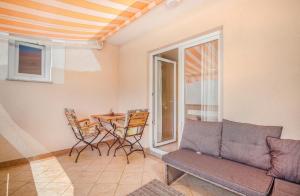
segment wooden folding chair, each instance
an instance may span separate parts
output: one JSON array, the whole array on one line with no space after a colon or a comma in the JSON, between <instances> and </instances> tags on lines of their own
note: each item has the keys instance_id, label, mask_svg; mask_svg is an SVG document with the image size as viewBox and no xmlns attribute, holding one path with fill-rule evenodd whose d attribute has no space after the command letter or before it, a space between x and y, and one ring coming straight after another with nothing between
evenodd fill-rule
<instances>
[{"instance_id":1,"label":"wooden folding chair","mask_svg":"<svg viewBox=\"0 0 300 196\"><path fill-rule=\"evenodd\" d=\"M77 156L75 160L76 164L77 162L81 152L87 148L89 146L90 146L92 150L97 149L99 153L99 156L101 156L101 152L98 146L99 145L94 145L93 142L97 139L100 134L102 130L102 129L99 125L99 123L91 123L89 119L87 118L79 120L78 121L74 110L73 109L65 108L65 114L76 138L78 140L76 144L72 146L72 147L69 153L69 156L71 156L74 149L77 151ZM81 150L79 150L75 147L80 144L81 143L85 144Z\"/></svg>"},{"instance_id":2,"label":"wooden folding chair","mask_svg":"<svg viewBox=\"0 0 300 196\"><path fill-rule=\"evenodd\" d=\"M127 159L127 163L129 163L129 161L128 156L132 153L136 151L142 151L145 158L145 153L143 148L141 144L140 143L141 138L148 119L149 113L147 110L130 110L132 111L128 111L126 119L124 123L125 124L122 124L118 122L113 122L114 124L115 130L114 132L117 137L117 141L119 144L115 150L114 153L114 157L115 155L117 150L122 149L123 149ZM130 147L128 153L125 149L125 147Z\"/></svg>"}]
</instances>

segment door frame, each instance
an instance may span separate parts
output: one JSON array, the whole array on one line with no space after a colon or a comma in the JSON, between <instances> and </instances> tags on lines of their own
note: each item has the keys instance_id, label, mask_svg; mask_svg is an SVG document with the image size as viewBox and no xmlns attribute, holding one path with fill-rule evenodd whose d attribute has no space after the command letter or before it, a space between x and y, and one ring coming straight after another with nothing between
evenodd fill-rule
<instances>
[{"instance_id":1,"label":"door frame","mask_svg":"<svg viewBox=\"0 0 300 196\"><path fill-rule=\"evenodd\" d=\"M168 140L163 142L158 142L156 141L158 130L158 122L157 115L154 116L154 127L153 132L154 138L153 143L155 147L163 145L170 143L175 142L177 138L177 85L176 87L177 81L177 70L176 72L177 67L177 63L174 61L160 57L156 56L154 58L154 79L155 77L154 84L154 109L154 114L157 114L157 111L155 109L159 108L158 107L158 88L157 90L158 84L158 61L161 61L173 64L174 67L173 72L174 85L173 89L174 93L174 101L173 105L174 109L174 115L173 113L174 122L173 126L174 128L174 132L173 139Z\"/></svg>"},{"instance_id":2,"label":"door frame","mask_svg":"<svg viewBox=\"0 0 300 196\"><path fill-rule=\"evenodd\" d=\"M221 121L223 117L223 36L222 29L219 30L216 30L210 33L204 34L191 38L187 40L180 41L176 43L148 52L148 67L149 79L148 96L148 107L150 112L149 119L149 132L150 130L149 139L149 147L150 151L156 154L161 155L167 154L167 152L154 147L154 134L153 136L154 128L154 120L155 116L153 115L155 111L154 108L154 81L154 56L167 51L175 49L178 49L178 95L177 99L178 103L177 110L178 115L177 126L178 135L177 137L179 146L182 136L183 129L185 116L185 101L184 94L185 96L184 81L184 51L182 48L196 43L199 44L218 39L218 58L219 66L218 64L219 71L218 75L219 79L218 83L219 87L218 98L219 106L219 110L218 117Z\"/></svg>"}]
</instances>

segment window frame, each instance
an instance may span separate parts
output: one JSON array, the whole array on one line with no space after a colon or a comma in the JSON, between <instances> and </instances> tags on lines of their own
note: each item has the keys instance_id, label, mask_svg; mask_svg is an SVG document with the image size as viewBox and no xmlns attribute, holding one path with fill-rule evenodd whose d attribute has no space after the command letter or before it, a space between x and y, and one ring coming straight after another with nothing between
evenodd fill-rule
<instances>
[{"instance_id":1,"label":"window frame","mask_svg":"<svg viewBox=\"0 0 300 196\"><path fill-rule=\"evenodd\" d=\"M31 42L27 42L14 40L10 40L9 43L9 61L8 76L8 80L28 81L33 82L52 82L51 77L51 69L52 65L51 58L51 47ZM19 47L20 45L40 49L42 50L41 74L42 75L24 73L20 73L19 70Z\"/></svg>"}]
</instances>

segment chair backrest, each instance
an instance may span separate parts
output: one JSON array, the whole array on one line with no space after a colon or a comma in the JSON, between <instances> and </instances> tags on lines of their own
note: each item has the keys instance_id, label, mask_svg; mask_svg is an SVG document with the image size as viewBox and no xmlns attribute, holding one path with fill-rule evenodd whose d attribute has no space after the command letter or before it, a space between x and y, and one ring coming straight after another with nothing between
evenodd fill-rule
<instances>
[{"instance_id":1,"label":"chair backrest","mask_svg":"<svg viewBox=\"0 0 300 196\"><path fill-rule=\"evenodd\" d=\"M143 112L148 112L148 109L135 109L131 110L128 110L128 113Z\"/></svg>"},{"instance_id":2,"label":"chair backrest","mask_svg":"<svg viewBox=\"0 0 300 196\"><path fill-rule=\"evenodd\" d=\"M140 109L136 110L129 110L127 116L128 116L127 123L127 129L131 129L136 128L137 130L136 136L137 135L141 135L143 132L144 128L146 125L148 119L149 113L147 109Z\"/></svg>"},{"instance_id":3,"label":"chair backrest","mask_svg":"<svg viewBox=\"0 0 300 196\"><path fill-rule=\"evenodd\" d=\"M141 112L148 112L148 109L135 109L131 110L128 110L127 113L125 120L125 125L128 125L129 120L130 116L132 113Z\"/></svg>"},{"instance_id":4,"label":"chair backrest","mask_svg":"<svg viewBox=\"0 0 300 196\"><path fill-rule=\"evenodd\" d=\"M66 108L65 109L65 114L70 126L71 126L72 129L76 137L82 137L81 128L81 127L77 119L74 109Z\"/></svg>"}]
</instances>

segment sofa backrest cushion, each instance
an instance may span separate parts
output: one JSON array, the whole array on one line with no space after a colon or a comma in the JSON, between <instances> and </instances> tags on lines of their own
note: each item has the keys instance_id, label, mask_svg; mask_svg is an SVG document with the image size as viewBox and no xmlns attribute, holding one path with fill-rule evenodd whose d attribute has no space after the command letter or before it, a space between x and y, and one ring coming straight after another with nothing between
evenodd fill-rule
<instances>
[{"instance_id":1,"label":"sofa backrest cushion","mask_svg":"<svg viewBox=\"0 0 300 196\"><path fill-rule=\"evenodd\" d=\"M271 155L271 168L268 172L267 174L272 176L293 182L300 184L300 140L282 139L267 137L267 142L270 149Z\"/></svg>"},{"instance_id":2,"label":"sofa backrest cushion","mask_svg":"<svg viewBox=\"0 0 300 196\"><path fill-rule=\"evenodd\" d=\"M222 138L221 147L221 157L224 158L242 163L259 168L266 170L271 167L270 162L270 154L266 139L268 135L269 136L277 138L280 138L282 130L282 127L278 126L264 126L245 123L241 123L225 120L223 120Z\"/></svg>"},{"instance_id":3,"label":"sofa backrest cushion","mask_svg":"<svg viewBox=\"0 0 300 196\"><path fill-rule=\"evenodd\" d=\"M182 137L180 148L190 149L196 152L215 156L219 156L220 154L220 144L221 140L222 124L221 122L204 122L197 120L186 120Z\"/></svg>"}]
</instances>

